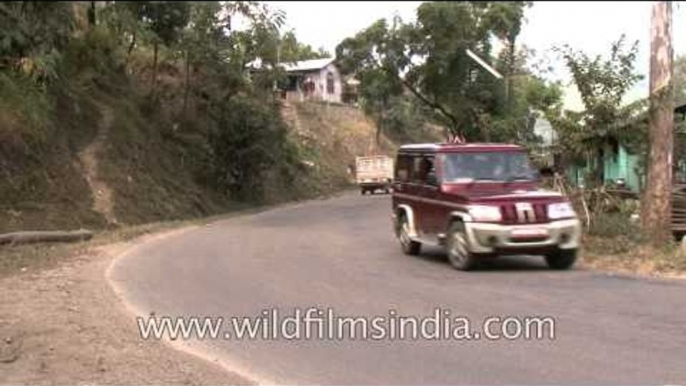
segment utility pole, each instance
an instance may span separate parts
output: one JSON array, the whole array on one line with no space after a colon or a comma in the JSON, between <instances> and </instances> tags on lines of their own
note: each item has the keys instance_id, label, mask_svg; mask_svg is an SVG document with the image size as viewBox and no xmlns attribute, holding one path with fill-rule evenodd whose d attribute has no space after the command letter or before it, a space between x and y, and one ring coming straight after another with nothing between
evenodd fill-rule
<instances>
[{"instance_id":1,"label":"utility pole","mask_svg":"<svg viewBox=\"0 0 686 386\"><path fill-rule=\"evenodd\" d=\"M671 208L674 108L674 95L672 74L673 66L672 31L671 25L672 5L670 1L658 1L653 4L651 17L650 66L650 74L649 87L650 91L649 130L649 148L646 186L642 197L641 214L641 222L645 237L649 237L653 245L658 246L664 245L671 237Z\"/></svg>"}]
</instances>

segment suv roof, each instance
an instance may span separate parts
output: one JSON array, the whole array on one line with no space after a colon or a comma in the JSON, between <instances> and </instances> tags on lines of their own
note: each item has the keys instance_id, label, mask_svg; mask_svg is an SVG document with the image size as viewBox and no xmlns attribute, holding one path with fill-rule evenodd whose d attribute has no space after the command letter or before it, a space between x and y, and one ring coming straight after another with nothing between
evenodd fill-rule
<instances>
[{"instance_id":1,"label":"suv roof","mask_svg":"<svg viewBox=\"0 0 686 386\"><path fill-rule=\"evenodd\" d=\"M422 144L414 144L404 145L399 148L398 152L430 152L434 153L451 152L487 151L522 151L525 149L518 145L502 143L424 143Z\"/></svg>"}]
</instances>

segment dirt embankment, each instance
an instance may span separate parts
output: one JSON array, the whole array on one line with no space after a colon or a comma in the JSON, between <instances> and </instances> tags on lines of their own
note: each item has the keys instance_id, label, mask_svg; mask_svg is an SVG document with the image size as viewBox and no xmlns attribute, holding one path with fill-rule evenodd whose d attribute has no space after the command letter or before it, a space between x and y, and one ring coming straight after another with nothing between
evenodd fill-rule
<instances>
[{"instance_id":1,"label":"dirt embankment","mask_svg":"<svg viewBox=\"0 0 686 386\"><path fill-rule=\"evenodd\" d=\"M84 176L90 188L93 199L93 211L99 213L104 217L108 224L116 224L117 222L113 210L113 205L112 192L110 188L101 177L102 173L101 168L99 168L99 160L102 150L106 143L113 120L113 110L103 104L98 104L101 114L101 118L98 127L95 139L82 150L78 155L83 171Z\"/></svg>"},{"instance_id":2,"label":"dirt embankment","mask_svg":"<svg viewBox=\"0 0 686 386\"><path fill-rule=\"evenodd\" d=\"M132 246L145 241L146 237L137 241L98 247L63 262L56 269L36 271L32 266L20 274L0 279L0 289L3 295L0 304L0 384L251 384L252 382L211 363L178 351L159 341L140 339L134 318L120 302L105 279L105 272L115 256Z\"/></svg>"}]
</instances>

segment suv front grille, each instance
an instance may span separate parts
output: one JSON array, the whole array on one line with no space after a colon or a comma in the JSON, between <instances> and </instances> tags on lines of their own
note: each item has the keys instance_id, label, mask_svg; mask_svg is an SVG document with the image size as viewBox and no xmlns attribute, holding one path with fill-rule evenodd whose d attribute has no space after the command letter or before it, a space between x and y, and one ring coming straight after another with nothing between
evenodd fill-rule
<instances>
[{"instance_id":1,"label":"suv front grille","mask_svg":"<svg viewBox=\"0 0 686 386\"><path fill-rule=\"evenodd\" d=\"M522 217L518 214L514 203L510 204L505 204L500 207L503 223L508 224L544 223L548 221L546 208L546 204L536 203L532 203L531 206L533 210L528 217L524 218L524 213L521 214Z\"/></svg>"}]
</instances>

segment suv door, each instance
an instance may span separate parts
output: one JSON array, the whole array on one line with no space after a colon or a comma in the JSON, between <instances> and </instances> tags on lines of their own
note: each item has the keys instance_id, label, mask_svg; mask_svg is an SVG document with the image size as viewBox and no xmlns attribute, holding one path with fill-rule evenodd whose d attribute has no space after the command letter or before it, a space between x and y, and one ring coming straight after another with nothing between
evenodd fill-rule
<instances>
[{"instance_id":1,"label":"suv door","mask_svg":"<svg viewBox=\"0 0 686 386\"><path fill-rule=\"evenodd\" d=\"M394 177L392 186L393 190L393 209L396 210L398 205L408 205L414 210L415 203L411 198L411 178L413 161L411 155L399 153L396 158L396 164Z\"/></svg>"},{"instance_id":2,"label":"suv door","mask_svg":"<svg viewBox=\"0 0 686 386\"><path fill-rule=\"evenodd\" d=\"M420 167L421 156L418 154L399 154L397 159L396 168L396 176L393 188L393 192L396 205L401 204L408 205L412 210L414 222L414 226L418 234L422 235L425 223L424 205L422 201L423 195L423 182L421 178Z\"/></svg>"},{"instance_id":3,"label":"suv door","mask_svg":"<svg viewBox=\"0 0 686 386\"><path fill-rule=\"evenodd\" d=\"M441 206L439 201L439 185L438 176L436 172L436 158L434 154L424 154L420 162L421 184L418 193L422 199L422 226L423 233L432 237L436 235L442 231L440 218L441 210Z\"/></svg>"}]
</instances>

